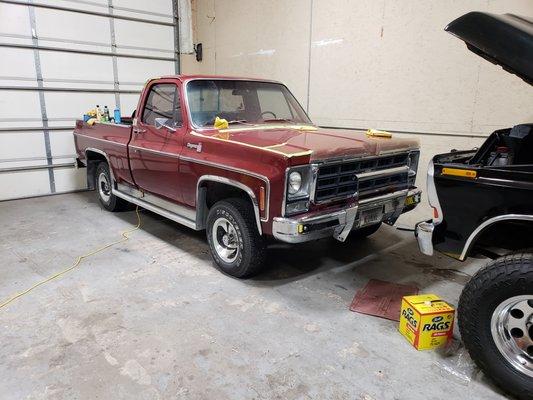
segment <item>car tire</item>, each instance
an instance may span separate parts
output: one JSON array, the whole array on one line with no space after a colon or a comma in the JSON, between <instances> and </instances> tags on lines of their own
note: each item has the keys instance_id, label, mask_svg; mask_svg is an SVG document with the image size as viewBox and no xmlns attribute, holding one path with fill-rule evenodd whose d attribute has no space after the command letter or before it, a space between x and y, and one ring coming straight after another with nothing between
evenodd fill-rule
<instances>
[{"instance_id":1,"label":"car tire","mask_svg":"<svg viewBox=\"0 0 533 400\"><path fill-rule=\"evenodd\" d=\"M491 261L472 278L465 287L460 298L458 310L458 322L463 342L471 357L485 374L492 378L502 389L522 400L533 400L533 253L516 253Z\"/></svg>"},{"instance_id":2,"label":"car tire","mask_svg":"<svg viewBox=\"0 0 533 400\"><path fill-rule=\"evenodd\" d=\"M112 191L112 181L108 164L105 162L100 162L96 168L95 179L96 190L98 198L101 204L106 210L114 212L115 211L122 211L128 207L128 202L114 195Z\"/></svg>"},{"instance_id":3,"label":"car tire","mask_svg":"<svg viewBox=\"0 0 533 400\"><path fill-rule=\"evenodd\" d=\"M246 278L257 274L263 267L266 256L266 249L264 241L258 231L254 211L249 201L239 198L233 198L217 202L212 206L207 217L206 230L207 238L213 259L220 270L229 275L239 278Z\"/></svg>"}]
</instances>

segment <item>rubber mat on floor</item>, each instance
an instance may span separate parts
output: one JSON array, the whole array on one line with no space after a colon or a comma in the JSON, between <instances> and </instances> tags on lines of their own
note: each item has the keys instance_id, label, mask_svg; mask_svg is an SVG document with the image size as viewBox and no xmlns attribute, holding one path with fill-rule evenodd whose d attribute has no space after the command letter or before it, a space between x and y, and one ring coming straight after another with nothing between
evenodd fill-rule
<instances>
[{"instance_id":1,"label":"rubber mat on floor","mask_svg":"<svg viewBox=\"0 0 533 400\"><path fill-rule=\"evenodd\" d=\"M350 310L356 312L388 319L396 321L399 321L402 297L408 295L417 295L419 290L415 285L407 285L394 283L373 279L371 279L364 288L357 292L350 306Z\"/></svg>"}]
</instances>

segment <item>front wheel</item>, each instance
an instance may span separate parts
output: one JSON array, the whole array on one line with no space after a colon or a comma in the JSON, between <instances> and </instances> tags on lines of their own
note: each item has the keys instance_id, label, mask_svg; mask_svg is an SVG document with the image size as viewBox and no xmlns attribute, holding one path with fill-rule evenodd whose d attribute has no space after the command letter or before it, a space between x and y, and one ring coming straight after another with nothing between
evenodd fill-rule
<instances>
[{"instance_id":1,"label":"front wheel","mask_svg":"<svg viewBox=\"0 0 533 400\"><path fill-rule=\"evenodd\" d=\"M484 372L505 390L520 399L533 399L533 253L520 253L507 256L494 260L476 274L465 287L460 297L458 313L459 327L463 341L472 358Z\"/></svg>"},{"instance_id":2,"label":"front wheel","mask_svg":"<svg viewBox=\"0 0 533 400\"><path fill-rule=\"evenodd\" d=\"M210 210L207 219L207 226L206 233L212 256L219 269L232 276L239 278L249 277L259 272L264 263L266 253L264 241L258 231L254 212L250 202L239 198L235 198L217 202Z\"/></svg>"}]
</instances>

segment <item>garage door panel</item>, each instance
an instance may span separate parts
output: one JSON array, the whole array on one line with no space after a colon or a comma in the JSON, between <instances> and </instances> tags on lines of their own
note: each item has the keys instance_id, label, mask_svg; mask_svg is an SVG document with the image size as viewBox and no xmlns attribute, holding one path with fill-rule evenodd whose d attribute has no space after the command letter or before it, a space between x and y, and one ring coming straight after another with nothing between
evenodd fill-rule
<instances>
[{"instance_id":1,"label":"garage door panel","mask_svg":"<svg viewBox=\"0 0 533 400\"><path fill-rule=\"evenodd\" d=\"M32 132L0 132L0 160L37 157L44 157L46 153L45 148L42 131L38 131Z\"/></svg>"},{"instance_id":2,"label":"garage door panel","mask_svg":"<svg viewBox=\"0 0 533 400\"><path fill-rule=\"evenodd\" d=\"M167 0L153 0L149 2L142 0L113 0L113 5L116 7L120 7L138 10L143 10L145 11L171 15L173 11L172 6L172 2Z\"/></svg>"},{"instance_id":3,"label":"garage door panel","mask_svg":"<svg viewBox=\"0 0 533 400\"><path fill-rule=\"evenodd\" d=\"M19 6L1 3L0 6L0 16L1 20L0 29L0 33L5 34L14 34L31 36L31 28L30 26L28 8Z\"/></svg>"},{"instance_id":4,"label":"garage door panel","mask_svg":"<svg viewBox=\"0 0 533 400\"><path fill-rule=\"evenodd\" d=\"M59 79L75 79L88 81L92 80L105 81L113 81L113 68L112 59L109 57L96 56L79 54L73 57L73 55L68 53L50 52L42 52L40 55L42 72L44 80L50 78Z\"/></svg>"},{"instance_id":5,"label":"garage door panel","mask_svg":"<svg viewBox=\"0 0 533 400\"><path fill-rule=\"evenodd\" d=\"M115 37L117 45L140 46L140 47L173 50L174 46L173 41L174 30L173 27L150 24L143 24L143 35L134 34L139 28L139 23L131 21L117 19L119 20L115 20Z\"/></svg>"},{"instance_id":6,"label":"garage door panel","mask_svg":"<svg viewBox=\"0 0 533 400\"><path fill-rule=\"evenodd\" d=\"M122 94L120 95L121 107L121 114L124 116L131 116L133 111L137 108L137 105L139 100L139 96L137 95L128 95Z\"/></svg>"},{"instance_id":7,"label":"garage door panel","mask_svg":"<svg viewBox=\"0 0 533 400\"><path fill-rule=\"evenodd\" d=\"M87 189L86 178L86 169L66 168L59 168L54 171L55 182L56 192L67 192L69 191Z\"/></svg>"},{"instance_id":8,"label":"garage door panel","mask_svg":"<svg viewBox=\"0 0 533 400\"><path fill-rule=\"evenodd\" d=\"M45 97L47 112L49 118L81 118L85 112L93 108L98 104L103 108L103 106L114 107L115 99L113 94L107 93L76 93L46 92Z\"/></svg>"},{"instance_id":9,"label":"garage door panel","mask_svg":"<svg viewBox=\"0 0 533 400\"><path fill-rule=\"evenodd\" d=\"M77 1L62 1L58 2L57 0L39 0L39 3L46 4L54 6L60 6L73 9L84 11L107 12L108 4L108 0L91 0L90 2L86 1L81 2Z\"/></svg>"},{"instance_id":10,"label":"garage door panel","mask_svg":"<svg viewBox=\"0 0 533 400\"><path fill-rule=\"evenodd\" d=\"M13 120L20 120L22 121L28 118L40 118L41 116L38 93L33 91L15 91L2 91L0 98L0 120L6 119Z\"/></svg>"},{"instance_id":11,"label":"garage door panel","mask_svg":"<svg viewBox=\"0 0 533 400\"><path fill-rule=\"evenodd\" d=\"M32 170L34 171L29 171L6 173L0 173L0 185L3 189L0 192L0 200L4 200L8 199L49 194L50 190L48 179L48 170Z\"/></svg>"},{"instance_id":12,"label":"garage door panel","mask_svg":"<svg viewBox=\"0 0 533 400\"><path fill-rule=\"evenodd\" d=\"M174 63L169 61L149 60L141 60L120 58L117 60L118 70L118 74L120 80L145 82L146 80L157 76L174 74L175 68Z\"/></svg>"},{"instance_id":13,"label":"garage door panel","mask_svg":"<svg viewBox=\"0 0 533 400\"><path fill-rule=\"evenodd\" d=\"M36 77L33 52L25 49L0 48L0 66L0 77L16 77L36 79Z\"/></svg>"},{"instance_id":14,"label":"garage door panel","mask_svg":"<svg viewBox=\"0 0 533 400\"><path fill-rule=\"evenodd\" d=\"M109 20L105 18L69 12L62 12L41 8L35 8L37 33L39 37L59 38L63 39L91 41L111 44L110 35Z\"/></svg>"},{"instance_id":15,"label":"garage door panel","mask_svg":"<svg viewBox=\"0 0 533 400\"><path fill-rule=\"evenodd\" d=\"M76 154L73 136L73 131L52 131L49 133L50 139L50 143L52 155L54 157L63 158L62 162L72 161Z\"/></svg>"}]
</instances>

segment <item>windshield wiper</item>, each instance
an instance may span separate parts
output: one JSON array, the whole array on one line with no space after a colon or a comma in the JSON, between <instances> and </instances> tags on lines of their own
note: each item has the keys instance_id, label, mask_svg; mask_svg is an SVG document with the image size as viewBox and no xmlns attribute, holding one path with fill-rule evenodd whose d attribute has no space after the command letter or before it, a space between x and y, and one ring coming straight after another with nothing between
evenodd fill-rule
<instances>
[{"instance_id":1,"label":"windshield wiper","mask_svg":"<svg viewBox=\"0 0 533 400\"><path fill-rule=\"evenodd\" d=\"M272 119L266 119L262 121L264 122L296 122L292 119L284 118L274 118Z\"/></svg>"},{"instance_id":2,"label":"windshield wiper","mask_svg":"<svg viewBox=\"0 0 533 400\"><path fill-rule=\"evenodd\" d=\"M234 120L228 121L228 123L229 125L238 123L240 124L251 125L253 125L246 120L244 119L240 120Z\"/></svg>"}]
</instances>

